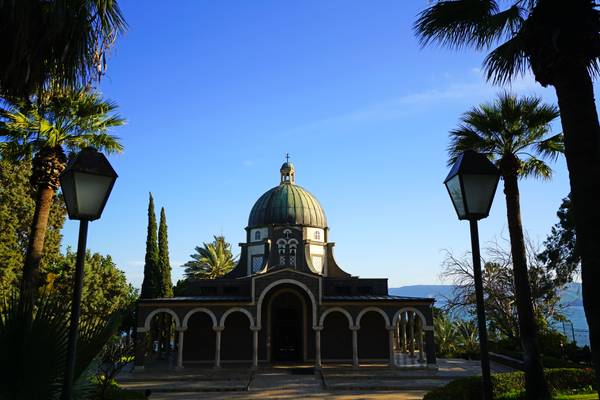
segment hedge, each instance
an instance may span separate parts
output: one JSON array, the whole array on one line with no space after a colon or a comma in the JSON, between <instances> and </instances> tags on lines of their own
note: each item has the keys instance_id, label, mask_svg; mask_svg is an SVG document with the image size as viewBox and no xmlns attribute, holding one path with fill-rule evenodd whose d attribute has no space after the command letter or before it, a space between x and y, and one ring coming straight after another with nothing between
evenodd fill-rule
<instances>
[{"instance_id":1,"label":"hedge","mask_svg":"<svg viewBox=\"0 0 600 400\"><path fill-rule=\"evenodd\" d=\"M592 389L597 390L594 371L589 369L558 368L560 369L545 369L545 375L549 386L553 393L562 392L571 392L584 391ZM434 390L425 395L424 400L446 400L450 399L463 400L481 400L481 376L475 376L455 380L449 383L445 386ZM520 371L508 373L492 374L492 380L494 397L500 399L519 398L519 393L525 390L524 379L524 373Z\"/></svg>"}]
</instances>

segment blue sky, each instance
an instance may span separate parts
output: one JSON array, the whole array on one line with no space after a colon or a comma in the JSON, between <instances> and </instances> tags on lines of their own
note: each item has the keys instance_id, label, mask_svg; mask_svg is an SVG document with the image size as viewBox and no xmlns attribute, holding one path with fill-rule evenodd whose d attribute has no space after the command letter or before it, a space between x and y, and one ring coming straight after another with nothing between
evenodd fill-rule
<instances>
[{"instance_id":1,"label":"blue sky","mask_svg":"<svg viewBox=\"0 0 600 400\"><path fill-rule=\"evenodd\" d=\"M297 183L314 193L325 209L339 264L352 274L367 277L388 277L390 286L438 282L444 248L461 254L470 248L468 224L458 221L442 183L448 170L446 150L449 130L455 127L461 113L482 102L492 100L500 88L485 83L480 70L483 54L469 51L456 52L435 46L421 49L411 28L417 13L430 3L424 0L374 2L339 0L317 1L179 1L168 4L157 1L120 1L130 28L110 55L108 75L99 87L106 97L117 102L128 125L113 131L124 141L125 153L109 157L120 176L101 220L90 224L89 249L111 255L135 286L141 286L146 235L148 191L153 192L158 211L166 207L174 282L182 276L182 268L195 246L221 233L235 246L244 240L248 214L256 198L279 182L279 167L288 151L297 169ZM563 158L554 164L554 179L549 182L531 180L521 181L522 221L531 239L541 243L556 221L555 212L568 191L568 176ZM503 194L498 191L489 219L480 222L481 244L508 235ZM512 83L515 93L540 95L548 102L555 102L554 90L539 87L529 75ZM64 231L64 245L76 246L77 222L68 221Z\"/></svg>"}]
</instances>

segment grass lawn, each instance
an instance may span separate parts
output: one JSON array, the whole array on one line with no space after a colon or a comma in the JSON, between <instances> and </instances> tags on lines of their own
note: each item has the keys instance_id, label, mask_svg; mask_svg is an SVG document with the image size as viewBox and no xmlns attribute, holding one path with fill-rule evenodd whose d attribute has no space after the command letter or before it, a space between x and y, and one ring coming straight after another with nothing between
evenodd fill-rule
<instances>
[{"instance_id":1,"label":"grass lawn","mask_svg":"<svg viewBox=\"0 0 600 400\"><path fill-rule=\"evenodd\" d=\"M599 399L598 394L594 393L590 393L592 394L584 394L564 395L559 395L553 398L556 400L597 400Z\"/></svg>"}]
</instances>

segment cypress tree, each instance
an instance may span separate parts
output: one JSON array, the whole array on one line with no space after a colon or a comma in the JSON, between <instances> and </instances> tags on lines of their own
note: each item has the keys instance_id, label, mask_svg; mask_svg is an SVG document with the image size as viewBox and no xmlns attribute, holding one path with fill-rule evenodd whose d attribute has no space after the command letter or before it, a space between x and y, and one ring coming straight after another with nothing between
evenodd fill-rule
<instances>
[{"instance_id":1,"label":"cypress tree","mask_svg":"<svg viewBox=\"0 0 600 400\"><path fill-rule=\"evenodd\" d=\"M161 277L158 262L157 228L154 203L151 192L149 195L148 216L148 222L146 248L144 271L144 278L140 298L152 298L159 297L160 291Z\"/></svg>"},{"instance_id":2,"label":"cypress tree","mask_svg":"<svg viewBox=\"0 0 600 400\"><path fill-rule=\"evenodd\" d=\"M160 278L160 284L158 297L173 297L173 289L171 277L171 269L169 260L168 241L166 218L164 207L161 210L158 234L158 263L157 268ZM173 324L170 315L163 313L158 317L158 335L162 357L169 350L169 345L173 330Z\"/></svg>"},{"instance_id":3,"label":"cypress tree","mask_svg":"<svg viewBox=\"0 0 600 400\"><path fill-rule=\"evenodd\" d=\"M158 262L161 275L161 290L160 297L173 297L173 288L171 276L171 268L169 259L168 238L166 216L164 206L161 210L160 220L158 234Z\"/></svg>"}]
</instances>

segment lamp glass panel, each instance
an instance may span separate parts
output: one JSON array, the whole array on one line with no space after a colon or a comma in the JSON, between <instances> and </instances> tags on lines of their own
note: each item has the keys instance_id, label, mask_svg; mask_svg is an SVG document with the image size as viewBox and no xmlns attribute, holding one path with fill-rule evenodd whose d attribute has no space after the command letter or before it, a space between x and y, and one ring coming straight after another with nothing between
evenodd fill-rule
<instances>
[{"instance_id":1,"label":"lamp glass panel","mask_svg":"<svg viewBox=\"0 0 600 400\"><path fill-rule=\"evenodd\" d=\"M498 179L498 177L493 175L463 175L463 181L465 193L467 213L470 215L487 215L495 190Z\"/></svg>"},{"instance_id":2,"label":"lamp glass panel","mask_svg":"<svg viewBox=\"0 0 600 400\"><path fill-rule=\"evenodd\" d=\"M71 219L75 218L77 214L76 194L75 190L73 174L72 173L69 173L62 175L60 180L62 192L67 209L68 214Z\"/></svg>"},{"instance_id":3,"label":"lamp glass panel","mask_svg":"<svg viewBox=\"0 0 600 400\"><path fill-rule=\"evenodd\" d=\"M114 178L110 177L78 172L77 172L75 174L75 186L77 193L77 203L79 216L92 217L99 217L103 205Z\"/></svg>"},{"instance_id":4,"label":"lamp glass panel","mask_svg":"<svg viewBox=\"0 0 600 400\"><path fill-rule=\"evenodd\" d=\"M465 215L465 208L463 196L462 194L459 175L456 175L446 182L446 185L450 195L452 201L455 207L458 214L459 218L463 218Z\"/></svg>"}]
</instances>

